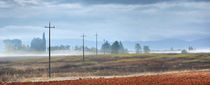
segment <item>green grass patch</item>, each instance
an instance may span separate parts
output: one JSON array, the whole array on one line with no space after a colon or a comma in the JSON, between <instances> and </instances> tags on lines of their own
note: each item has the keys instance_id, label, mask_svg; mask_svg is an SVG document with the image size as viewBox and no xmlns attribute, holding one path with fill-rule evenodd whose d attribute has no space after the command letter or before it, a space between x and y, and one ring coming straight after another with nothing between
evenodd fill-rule
<instances>
[{"instance_id":1,"label":"green grass patch","mask_svg":"<svg viewBox=\"0 0 210 85\"><path fill-rule=\"evenodd\" d=\"M112 61L116 63L121 62L131 62L136 61L140 61L142 59L138 59L135 58L131 59L121 59L116 61Z\"/></svg>"},{"instance_id":2,"label":"green grass patch","mask_svg":"<svg viewBox=\"0 0 210 85\"><path fill-rule=\"evenodd\" d=\"M181 54L158 54L152 53L150 54L119 54L113 55L115 54L103 55L97 55L99 56L91 55L85 56L86 59L91 61L91 62L84 62L84 63L89 64L95 64L98 62L96 61L92 61L90 60L92 59L96 59L94 58L101 59L109 58L118 59L115 61L111 61L113 60L107 61L108 63L115 62L115 63L120 62L130 62L135 61L148 60L146 61L153 60L164 60L169 58L176 59L176 58L181 59L183 58L184 60L189 60L185 62L189 62L204 61L210 61L210 54L206 53L197 53ZM83 64L83 62L80 63L82 57L83 56L68 56L66 57L52 57L51 60L53 62L61 62L65 61L63 62L74 61L78 61L79 63L75 63L79 65L82 64ZM34 59L29 59L21 60L13 62L13 64L17 64L21 63L19 64L30 63L41 63L48 62L48 58L32 58ZM119 59L122 58L124 59ZM193 57L193 61L192 59ZM106 63L105 61L104 63ZM127 58L129 59L126 59Z\"/></svg>"},{"instance_id":3,"label":"green grass patch","mask_svg":"<svg viewBox=\"0 0 210 85\"><path fill-rule=\"evenodd\" d=\"M88 61L84 62L80 62L73 64L76 65L92 65L99 64L97 62L93 61Z\"/></svg>"}]
</instances>

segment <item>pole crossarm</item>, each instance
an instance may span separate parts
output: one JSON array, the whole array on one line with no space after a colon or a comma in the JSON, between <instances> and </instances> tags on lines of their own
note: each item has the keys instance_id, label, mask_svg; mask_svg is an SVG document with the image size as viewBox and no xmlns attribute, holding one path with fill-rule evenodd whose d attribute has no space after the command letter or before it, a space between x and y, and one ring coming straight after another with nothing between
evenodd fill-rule
<instances>
[{"instance_id":1,"label":"pole crossarm","mask_svg":"<svg viewBox=\"0 0 210 85\"><path fill-rule=\"evenodd\" d=\"M49 22L49 26L45 26L45 28L50 28L48 29L55 28L55 26L51 26L51 22Z\"/></svg>"}]
</instances>

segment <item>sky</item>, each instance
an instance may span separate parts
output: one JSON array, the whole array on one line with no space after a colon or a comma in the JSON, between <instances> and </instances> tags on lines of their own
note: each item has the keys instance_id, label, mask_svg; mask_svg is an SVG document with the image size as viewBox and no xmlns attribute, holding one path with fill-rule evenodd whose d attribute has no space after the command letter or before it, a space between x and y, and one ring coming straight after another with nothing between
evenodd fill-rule
<instances>
[{"instance_id":1,"label":"sky","mask_svg":"<svg viewBox=\"0 0 210 85\"><path fill-rule=\"evenodd\" d=\"M127 41L152 41L166 39L181 39L186 41L210 37L210 0L0 0L0 41L7 39L20 39L24 41L28 41L35 37L41 37L43 32L47 33L47 29L43 26L47 26L50 21L56 28L52 30L52 39L56 40L75 39L80 39L82 34L85 34L87 40L95 40L95 33L98 33L100 41L105 40L104 39L112 41L116 40Z\"/></svg>"}]
</instances>

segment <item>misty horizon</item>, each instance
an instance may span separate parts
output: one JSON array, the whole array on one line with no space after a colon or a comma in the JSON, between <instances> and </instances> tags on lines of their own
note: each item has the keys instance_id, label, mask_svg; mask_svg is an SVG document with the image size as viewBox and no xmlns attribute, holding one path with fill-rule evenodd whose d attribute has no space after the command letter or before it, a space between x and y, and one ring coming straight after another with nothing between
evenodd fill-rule
<instances>
[{"instance_id":1,"label":"misty horizon","mask_svg":"<svg viewBox=\"0 0 210 85\"><path fill-rule=\"evenodd\" d=\"M8 1L0 0L0 10L1 12L0 19L2 23L0 26L1 41L5 39L12 39L16 38L21 40L26 41L35 37L39 37L40 33L48 31L44 28L50 20L56 28L52 30L52 39L58 40L69 39L79 39L83 32L88 35L87 40L94 40L94 35L97 31L101 40L105 39L112 41L118 40L125 41L148 41L168 39L179 39L188 41L193 40L210 37L209 28L208 30L209 24L210 14L209 10L210 2L206 0L197 1L193 0L179 1L181 0L167 1L155 1L157 0L147 1L138 0L130 1L125 1L127 0L121 2L113 0L114 1L107 1L103 0L97 1L93 0L87 1L83 0L75 1L67 1L63 0L59 1L30 0L29 1L21 0L14 0Z\"/></svg>"},{"instance_id":2,"label":"misty horizon","mask_svg":"<svg viewBox=\"0 0 210 85\"><path fill-rule=\"evenodd\" d=\"M187 47L192 46L198 49L206 49L210 48L208 43L210 39L210 30L208 29L210 20L210 14L209 10L210 2L207 0L195 1L197 0L186 0L182 1L178 0L171 1L163 0L150 0L152 1L136 0L130 1L124 0L120 1L116 0L99 0L101 1L91 0L88 1L84 0L80 0L76 1L72 0L67 1L65 0L56 1L56 0L51 1L37 0L11 0L7 1L3 0L0 0L0 21L2 22L0 25L0 51L3 51L4 47L3 40L10 39L18 39L22 40L22 43L29 46L32 39L41 37L42 33L45 32L48 38L48 30L43 27L47 26L49 21L57 28L52 29L52 46L61 45L81 46L82 44L81 36L83 33L86 35L85 39L87 47L94 47L95 33L98 33L99 49L104 40L107 40L111 43L115 41L122 41L125 45L126 48L130 50L134 49L135 43L139 43L142 45L146 45L150 46L153 50L163 49L163 50L172 48L181 49L187 49ZM162 43L165 41L167 43ZM170 46L170 41L172 43Z\"/></svg>"}]
</instances>

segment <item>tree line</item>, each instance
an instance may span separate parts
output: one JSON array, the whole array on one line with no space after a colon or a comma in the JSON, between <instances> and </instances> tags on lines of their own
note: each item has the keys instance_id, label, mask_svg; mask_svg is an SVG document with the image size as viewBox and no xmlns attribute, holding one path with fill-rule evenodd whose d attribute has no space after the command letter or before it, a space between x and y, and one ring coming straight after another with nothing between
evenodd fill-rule
<instances>
[{"instance_id":1,"label":"tree line","mask_svg":"<svg viewBox=\"0 0 210 85\"><path fill-rule=\"evenodd\" d=\"M111 44L107 41L106 41L102 44L101 49L101 51L105 53L103 54L107 53L108 54L127 54L128 52L129 51L125 48L124 47L121 41L116 41Z\"/></svg>"},{"instance_id":2,"label":"tree line","mask_svg":"<svg viewBox=\"0 0 210 85\"><path fill-rule=\"evenodd\" d=\"M138 43L136 43L135 48L136 54L145 53L149 53L151 51L149 47L150 46L143 46L143 50L140 44Z\"/></svg>"},{"instance_id":3,"label":"tree line","mask_svg":"<svg viewBox=\"0 0 210 85\"><path fill-rule=\"evenodd\" d=\"M19 39L11 39L13 40L8 39L3 41L5 45L5 51L8 52L26 51L35 51L44 52L49 49L46 47L46 43L45 34L44 32L41 40L41 38L33 38L30 45L31 46L27 45L27 46L23 44L21 40ZM102 45L100 49L98 49L101 53L108 54L127 54L129 53L128 49L127 49L124 47L122 42L120 41L115 41L112 43L107 42L109 41L105 41ZM150 50L149 46L143 46L143 48L141 47L139 43L138 42L135 46L135 49L137 54L144 53L149 53L150 51ZM58 46L51 46L51 50L53 51L60 50L71 50L71 47L70 45L62 45ZM88 48L90 47L85 46L85 51L91 52L95 52L96 50L96 48L94 47ZM75 46L72 50L78 51L82 51L83 47L81 46Z\"/></svg>"}]
</instances>

